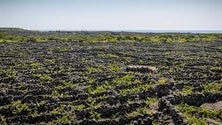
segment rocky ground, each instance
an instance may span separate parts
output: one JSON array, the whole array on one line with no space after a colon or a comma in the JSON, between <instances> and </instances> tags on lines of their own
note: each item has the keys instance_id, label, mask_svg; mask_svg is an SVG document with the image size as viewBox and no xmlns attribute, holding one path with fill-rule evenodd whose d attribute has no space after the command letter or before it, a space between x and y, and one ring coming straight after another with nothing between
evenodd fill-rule
<instances>
[{"instance_id":1,"label":"rocky ground","mask_svg":"<svg viewBox=\"0 0 222 125\"><path fill-rule=\"evenodd\" d=\"M169 44L165 43L135 42L97 43L69 42L45 42L41 43L31 42L22 42L20 43L0 43L0 124L54 124L58 123L89 124L102 124L106 125L123 124L174 124L178 125L185 124L207 124L220 125L222 122L222 111L221 107L222 95L222 42L199 42L173 43ZM139 65L153 67L154 71L126 70L128 66Z\"/></svg>"}]
</instances>

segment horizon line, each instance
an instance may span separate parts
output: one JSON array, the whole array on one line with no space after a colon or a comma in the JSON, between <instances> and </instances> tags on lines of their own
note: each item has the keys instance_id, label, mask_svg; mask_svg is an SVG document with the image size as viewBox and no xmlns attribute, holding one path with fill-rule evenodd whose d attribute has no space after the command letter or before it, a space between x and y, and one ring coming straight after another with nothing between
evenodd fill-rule
<instances>
[{"instance_id":1,"label":"horizon line","mask_svg":"<svg viewBox=\"0 0 222 125\"><path fill-rule=\"evenodd\" d=\"M175 29L177 30L173 29L125 29L121 30L113 29L42 29L44 28L38 29L25 28L17 27L0 27L0 29L15 29L28 30L33 31L48 32L52 31L53 33L53 31L72 32L88 31L91 32L95 31L96 32L131 32L148 33L154 33L152 32L157 33L222 33L222 29L218 30L219 29L208 29L210 30L206 29L202 30L196 29L188 30L190 29Z\"/></svg>"}]
</instances>

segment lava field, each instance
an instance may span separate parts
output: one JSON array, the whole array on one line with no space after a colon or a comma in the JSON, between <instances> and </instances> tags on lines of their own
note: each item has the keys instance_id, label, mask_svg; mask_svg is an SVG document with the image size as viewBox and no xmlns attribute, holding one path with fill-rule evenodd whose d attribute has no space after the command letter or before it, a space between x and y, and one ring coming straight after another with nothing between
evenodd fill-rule
<instances>
[{"instance_id":1,"label":"lava field","mask_svg":"<svg viewBox=\"0 0 222 125\"><path fill-rule=\"evenodd\" d=\"M217 125L222 124L222 42L202 42L168 43L136 42L99 42L95 43L79 42L55 42L32 42L0 43L0 124L55 124L106 125L143 124L147 125L154 124L160 125L165 124L177 125L194 124L199 125L210 124ZM134 65L151 66L156 68L157 71L142 72L138 71L129 71L125 70L127 66L132 66Z\"/></svg>"}]
</instances>

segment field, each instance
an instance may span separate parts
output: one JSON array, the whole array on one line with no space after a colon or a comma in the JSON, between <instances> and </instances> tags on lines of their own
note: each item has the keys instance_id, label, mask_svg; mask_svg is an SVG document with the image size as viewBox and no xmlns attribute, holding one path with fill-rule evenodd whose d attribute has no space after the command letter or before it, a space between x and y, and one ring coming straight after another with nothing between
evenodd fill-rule
<instances>
[{"instance_id":1,"label":"field","mask_svg":"<svg viewBox=\"0 0 222 125\"><path fill-rule=\"evenodd\" d=\"M1 36L0 51L0 124L54 124L58 123L63 124L69 123L87 125L99 124L103 125L128 124L174 124L178 125L187 124L194 124L199 125L212 124L217 125L222 124L222 46L221 35L181 34L147 34L151 37L155 36L157 42L147 42L141 39L150 37L135 33L137 37L125 38L115 42L117 37L107 38L100 42L84 41L92 37L80 39L75 36L67 41L63 39L52 39L52 37L60 35L55 33L51 34L42 33L36 34L30 31L21 31L13 32L10 29L10 34L7 30L4 34L9 34L10 39L3 35ZM158 70L152 71L127 71L126 68L133 65L152 66ZM171 40L183 37L182 42L166 42L158 41L161 35L167 38L172 35ZM22 38L25 42L19 42L15 40L18 38ZM199 41L194 41L200 36L205 36ZM43 41L38 41L38 38L42 40L48 36L51 36ZM113 42L106 42L111 39ZM15 33L18 37L15 38Z\"/></svg>"}]
</instances>

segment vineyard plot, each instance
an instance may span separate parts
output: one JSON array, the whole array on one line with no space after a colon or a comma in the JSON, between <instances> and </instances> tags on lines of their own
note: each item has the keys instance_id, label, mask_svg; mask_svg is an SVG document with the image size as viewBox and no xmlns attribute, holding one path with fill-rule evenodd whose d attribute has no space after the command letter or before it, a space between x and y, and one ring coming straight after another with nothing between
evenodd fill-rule
<instances>
[{"instance_id":1,"label":"vineyard plot","mask_svg":"<svg viewBox=\"0 0 222 125\"><path fill-rule=\"evenodd\" d=\"M222 42L198 42L176 43L127 42L90 43L78 42L22 42L20 43L0 43L0 123L17 124L49 124L62 123L85 124L179 124L211 124L222 123L222 111L220 108L212 109L209 105L214 105L221 106L222 96ZM156 67L155 72L141 72L126 70L123 68L134 65L138 65Z\"/></svg>"}]
</instances>

